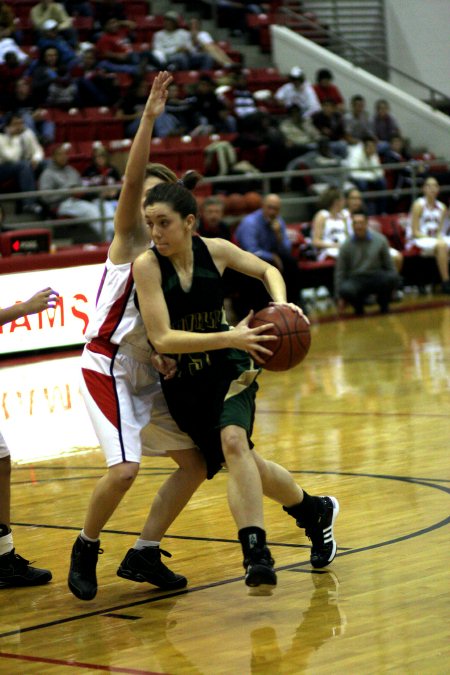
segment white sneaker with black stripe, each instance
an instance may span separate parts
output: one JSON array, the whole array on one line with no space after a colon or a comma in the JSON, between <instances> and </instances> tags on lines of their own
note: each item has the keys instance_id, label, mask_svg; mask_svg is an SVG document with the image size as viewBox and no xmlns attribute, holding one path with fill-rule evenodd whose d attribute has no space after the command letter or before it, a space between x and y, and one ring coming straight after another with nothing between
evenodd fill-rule
<instances>
[{"instance_id":1,"label":"white sneaker with black stripe","mask_svg":"<svg viewBox=\"0 0 450 675\"><path fill-rule=\"evenodd\" d=\"M337 545L334 538L333 527L336 518L339 512L339 502L334 496L321 496L322 510L316 524L308 527L305 531L312 543L310 559L311 565L315 568L322 568L330 564L336 555Z\"/></svg>"}]
</instances>

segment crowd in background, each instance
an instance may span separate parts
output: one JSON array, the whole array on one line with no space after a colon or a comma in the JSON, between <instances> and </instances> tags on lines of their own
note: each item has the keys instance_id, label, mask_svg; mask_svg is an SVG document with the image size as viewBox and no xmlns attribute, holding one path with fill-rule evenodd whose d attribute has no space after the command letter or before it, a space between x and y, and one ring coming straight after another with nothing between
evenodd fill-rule
<instances>
[{"instance_id":1,"label":"crowd in background","mask_svg":"<svg viewBox=\"0 0 450 675\"><path fill-rule=\"evenodd\" d=\"M312 179L286 178L279 188L309 191L319 196L334 188L357 189L364 197L369 216L408 210L412 203L403 197L402 188L422 187L429 178L438 178L440 185L448 183L449 173L433 174L424 151L414 156L388 101L380 98L370 112L362 95L354 95L348 102L329 69L319 67L312 83L299 65L294 67L269 89L259 90L239 51L220 46L215 37L203 29L199 17L186 21L175 11L166 11L150 42L139 41L139 20L127 14L127 3L116 0L99 0L81 2L44 0L32 6L26 31L8 3L0 1L0 189L4 192L81 188L77 196L61 194L24 198L16 203L16 211L40 218L76 217L84 223L78 230L78 241L98 241L111 238L113 215L119 192L109 186L120 183L120 173L111 163L101 138L91 146L91 162L80 172L72 165L69 151L57 138L57 123L51 112L103 106L121 122L124 136L131 139L135 135L154 73L165 68L174 73L164 113L155 122L154 136L161 138L223 134L228 139L210 145L205 156L205 173L211 175L234 173L242 158L250 159L243 168L263 172L303 169L347 168L346 180L343 184L340 172L315 172ZM82 41L73 16L88 18L90 28L84 28ZM383 164L410 163L398 171L386 171ZM178 75L193 70L198 75L187 84ZM100 194L83 193L82 187L103 187ZM257 7L246 7L246 11L257 11ZM324 256L320 246L316 257ZM382 192L391 189L389 198Z\"/></svg>"}]
</instances>

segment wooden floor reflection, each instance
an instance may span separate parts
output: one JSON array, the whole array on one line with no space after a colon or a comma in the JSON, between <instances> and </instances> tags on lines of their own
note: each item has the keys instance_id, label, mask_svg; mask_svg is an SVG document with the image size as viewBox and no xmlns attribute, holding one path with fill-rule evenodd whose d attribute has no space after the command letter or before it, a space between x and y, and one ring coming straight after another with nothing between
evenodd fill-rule
<instances>
[{"instance_id":1,"label":"wooden floor reflection","mask_svg":"<svg viewBox=\"0 0 450 675\"><path fill-rule=\"evenodd\" d=\"M336 494L342 508L337 523L338 555L328 571L315 572L310 568L308 540L277 504L266 501L266 526L280 581L273 597L248 597L242 579L243 570L235 529L226 504L226 472L201 487L163 542L173 556L169 566L189 577L188 589L170 594L118 578L115 570L140 529L152 495L173 466L164 460L146 460L136 483L108 525L98 569L100 586L96 600L86 603L76 600L66 588L69 551L83 518L89 495L104 466L99 450L16 467L13 474L14 531L17 551L53 571L54 579L47 587L0 591L0 673L52 673L89 672L197 674L360 673L443 673L449 670L448 609L449 600L448 551L449 491L450 307L436 309L313 326L312 350L303 365L286 373L262 373L254 440L262 454L285 465L311 494Z\"/></svg>"}]
</instances>

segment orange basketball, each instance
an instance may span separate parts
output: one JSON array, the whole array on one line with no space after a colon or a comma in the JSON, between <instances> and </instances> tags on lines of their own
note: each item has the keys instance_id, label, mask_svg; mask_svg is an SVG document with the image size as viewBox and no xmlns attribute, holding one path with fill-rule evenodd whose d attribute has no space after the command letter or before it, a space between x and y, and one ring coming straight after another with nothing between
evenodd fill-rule
<instances>
[{"instance_id":1,"label":"orange basketball","mask_svg":"<svg viewBox=\"0 0 450 675\"><path fill-rule=\"evenodd\" d=\"M246 204L244 196L238 193L232 193L226 198L225 207L225 213L228 215L240 215L246 211Z\"/></svg>"},{"instance_id":2,"label":"orange basketball","mask_svg":"<svg viewBox=\"0 0 450 675\"><path fill-rule=\"evenodd\" d=\"M262 207L262 196L258 192L254 191L249 191L243 196L245 197L246 209L249 213Z\"/></svg>"},{"instance_id":3,"label":"orange basketball","mask_svg":"<svg viewBox=\"0 0 450 675\"><path fill-rule=\"evenodd\" d=\"M272 356L267 358L262 366L265 369L272 371L285 371L301 363L307 355L311 344L311 337L309 325L304 317L287 306L280 305L266 307L255 314L248 325L252 328L270 323L275 325L264 334L277 336L278 340L266 344L267 348L273 352Z\"/></svg>"}]
</instances>

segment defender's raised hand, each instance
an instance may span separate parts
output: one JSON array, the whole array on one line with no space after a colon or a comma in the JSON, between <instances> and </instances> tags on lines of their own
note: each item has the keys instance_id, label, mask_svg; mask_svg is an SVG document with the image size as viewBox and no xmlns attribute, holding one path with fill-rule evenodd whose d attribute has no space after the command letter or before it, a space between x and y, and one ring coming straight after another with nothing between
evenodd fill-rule
<instances>
[{"instance_id":1,"label":"defender's raised hand","mask_svg":"<svg viewBox=\"0 0 450 675\"><path fill-rule=\"evenodd\" d=\"M172 75L167 71L163 71L157 74L153 81L148 99L143 114L146 116L155 118L163 113L168 93L168 87L173 79Z\"/></svg>"}]
</instances>

